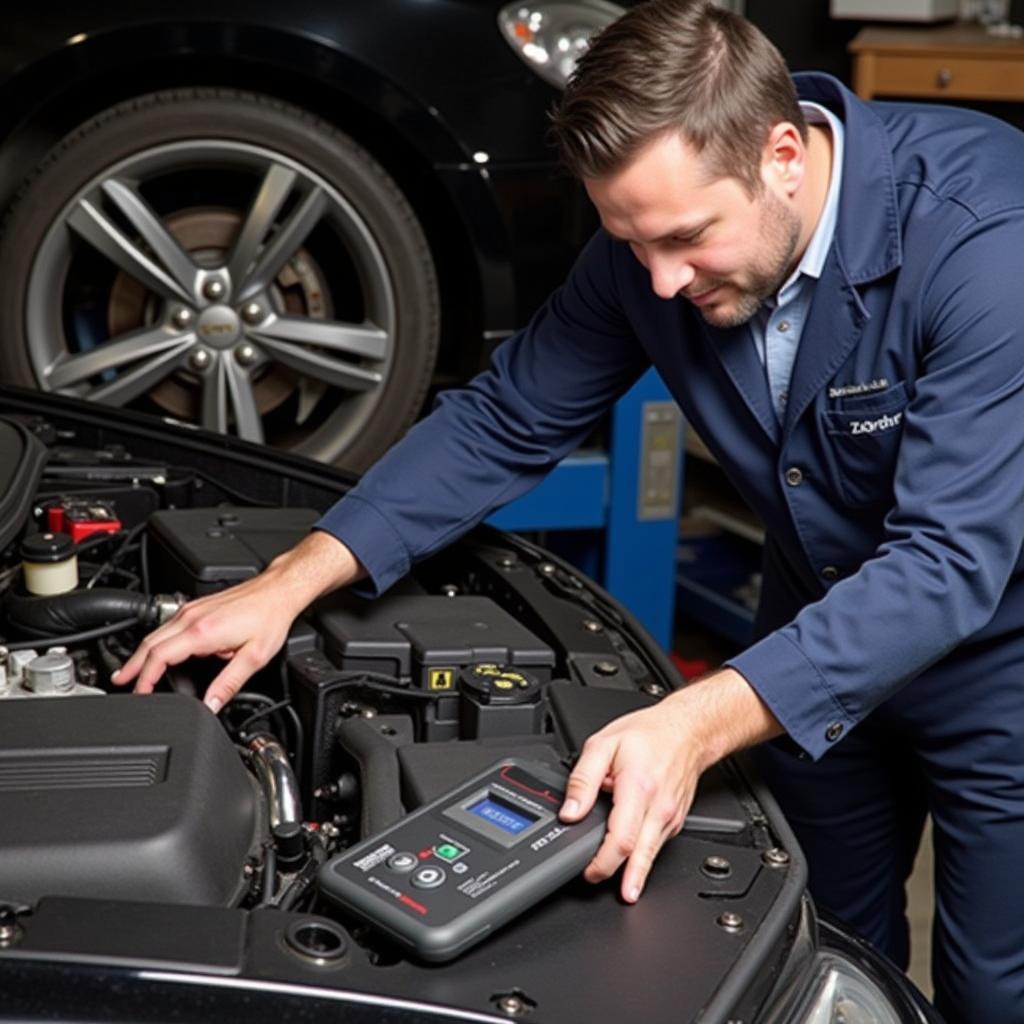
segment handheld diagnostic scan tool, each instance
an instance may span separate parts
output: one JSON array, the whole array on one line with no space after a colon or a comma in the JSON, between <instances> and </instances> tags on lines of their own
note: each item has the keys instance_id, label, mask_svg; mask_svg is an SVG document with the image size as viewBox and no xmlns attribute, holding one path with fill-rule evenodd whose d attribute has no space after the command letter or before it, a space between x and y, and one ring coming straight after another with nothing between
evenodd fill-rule
<instances>
[{"instance_id":1,"label":"handheld diagnostic scan tool","mask_svg":"<svg viewBox=\"0 0 1024 1024\"><path fill-rule=\"evenodd\" d=\"M330 899L386 933L424 960L447 961L530 907L582 871L601 844L610 804L604 795L583 820L568 825L557 819L568 775L547 765L508 757L443 796L413 812L384 831L323 864L319 878L321 891Z\"/></svg>"}]
</instances>

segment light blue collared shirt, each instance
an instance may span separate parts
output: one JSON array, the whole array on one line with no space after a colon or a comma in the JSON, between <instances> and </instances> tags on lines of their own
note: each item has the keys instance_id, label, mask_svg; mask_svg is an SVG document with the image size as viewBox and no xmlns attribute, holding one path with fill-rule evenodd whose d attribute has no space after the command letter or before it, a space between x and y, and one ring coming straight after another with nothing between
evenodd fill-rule
<instances>
[{"instance_id":1,"label":"light blue collared shirt","mask_svg":"<svg viewBox=\"0 0 1024 1024\"><path fill-rule=\"evenodd\" d=\"M801 108L809 124L827 124L832 133L832 164L829 186L821 217L798 266L773 297L767 300L749 322L752 335L761 362L765 366L772 403L778 416L782 419L795 358L816 285L835 232L842 175L844 138L844 125L829 110L815 103L801 102Z\"/></svg>"}]
</instances>

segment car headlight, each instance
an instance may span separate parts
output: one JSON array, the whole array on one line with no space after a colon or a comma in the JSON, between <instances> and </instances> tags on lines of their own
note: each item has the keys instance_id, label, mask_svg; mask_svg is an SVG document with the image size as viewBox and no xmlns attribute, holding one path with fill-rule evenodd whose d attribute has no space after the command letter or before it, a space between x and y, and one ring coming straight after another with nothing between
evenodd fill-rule
<instances>
[{"instance_id":1,"label":"car headlight","mask_svg":"<svg viewBox=\"0 0 1024 1024\"><path fill-rule=\"evenodd\" d=\"M900 1024L901 1019L882 990L863 971L850 961L833 955L825 955L817 959L815 977L798 1009L789 1019L792 1024Z\"/></svg>"},{"instance_id":2,"label":"car headlight","mask_svg":"<svg viewBox=\"0 0 1024 1024\"><path fill-rule=\"evenodd\" d=\"M520 2L507 5L499 12L498 21L503 35L518 55L539 75L557 88L564 89L579 57L586 49L592 36L625 13L623 8L603 0L577 0L577 2Z\"/></svg>"}]
</instances>

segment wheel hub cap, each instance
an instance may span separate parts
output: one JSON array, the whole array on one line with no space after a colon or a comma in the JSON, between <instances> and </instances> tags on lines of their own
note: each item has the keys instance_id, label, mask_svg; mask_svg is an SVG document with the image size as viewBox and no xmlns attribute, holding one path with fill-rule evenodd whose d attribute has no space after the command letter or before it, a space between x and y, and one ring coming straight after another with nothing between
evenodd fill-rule
<instances>
[{"instance_id":1,"label":"wheel hub cap","mask_svg":"<svg viewBox=\"0 0 1024 1024\"><path fill-rule=\"evenodd\" d=\"M234 310L225 305L217 305L207 308L198 316L196 329L197 335L204 344L216 349L222 350L232 347L241 335L241 322Z\"/></svg>"}]
</instances>

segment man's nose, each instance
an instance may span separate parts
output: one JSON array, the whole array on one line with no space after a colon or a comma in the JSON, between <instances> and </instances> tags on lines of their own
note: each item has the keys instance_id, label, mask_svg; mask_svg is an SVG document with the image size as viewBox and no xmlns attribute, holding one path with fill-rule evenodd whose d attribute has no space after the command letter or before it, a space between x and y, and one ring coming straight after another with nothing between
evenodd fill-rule
<instances>
[{"instance_id":1,"label":"man's nose","mask_svg":"<svg viewBox=\"0 0 1024 1024\"><path fill-rule=\"evenodd\" d=\"M694 279L695 273L692 265L688 262L677 257L673 259L655 256L649 256L648 268L651 276L652 289L660 298L667 299L673 298L680 292L686 289Z\"/></svg>"}]
</instances>

